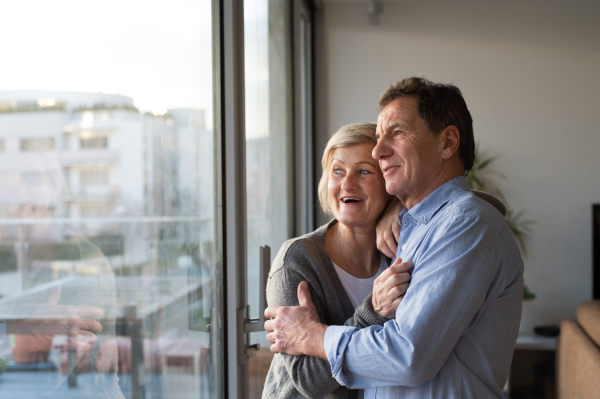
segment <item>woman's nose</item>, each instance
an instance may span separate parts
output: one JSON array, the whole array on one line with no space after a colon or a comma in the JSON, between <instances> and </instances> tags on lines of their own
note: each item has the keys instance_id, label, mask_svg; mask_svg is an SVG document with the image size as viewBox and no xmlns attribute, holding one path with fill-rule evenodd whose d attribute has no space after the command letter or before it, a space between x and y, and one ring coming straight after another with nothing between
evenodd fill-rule
<instances>
[{"instance_id":1,"label":"woman's nose","mask_svg":"<svg viewBox=\"0 0 600 399\"><path fill-rule=\"evenodd\" d=\"M357 186L357 177L353 174L350 173L346 175L342 181L342 187L345 191L349 191L355 189Z\"/></svg>"}]
</instances>

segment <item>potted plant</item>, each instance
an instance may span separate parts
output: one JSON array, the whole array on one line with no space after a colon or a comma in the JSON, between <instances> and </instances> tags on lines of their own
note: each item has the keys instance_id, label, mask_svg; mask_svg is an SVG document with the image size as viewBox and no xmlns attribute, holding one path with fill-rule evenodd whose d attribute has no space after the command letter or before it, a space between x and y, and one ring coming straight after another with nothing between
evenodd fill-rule
<instances>
[{"instance_id":1,"label":"potted plant","mask_svg":"<svg viewBox=\"0 0 600 399\"><path fill-rule=\"evenodd\" d=\"M498 157L485 151L480 151L477 145L475 153L475 158L473 166L466 178L470 188L475 190L487 192L501 199L504 203L507 209L506 220L521 251L523 258L526 258L528 254L526 244L530 237L532 220L524 219L524 210L516 211L511 208L506 198L497 184L498 180L506 180L506 177L497 171L492 165ZM525 285L523 300L533 300L536 296Z\"/></svg>"}]
</instances>

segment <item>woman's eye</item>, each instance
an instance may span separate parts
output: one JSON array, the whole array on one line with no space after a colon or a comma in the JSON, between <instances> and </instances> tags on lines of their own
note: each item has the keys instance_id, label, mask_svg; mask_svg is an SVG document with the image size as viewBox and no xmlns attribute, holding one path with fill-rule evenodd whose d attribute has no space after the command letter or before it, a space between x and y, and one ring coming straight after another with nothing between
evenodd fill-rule
<instances>
[{"instance_id":1,"label":"woman's eye","mask_svg":"<svg viewBox=\"0 0 600 399\"><path fill-rule=\"evenodd\" d=\"M333 174L338 175L342 173L342 171L340 169L336 168L335 167L332 171Z\"/></svg>"},{"instance_id":2,"label":"woman's eye","mask_svg":"<svg viewBox=\"0 0 600 399\"><path fill-rule=\"evenodd\" d=\"M360 169L359 174L363 175L370 174L371 172L367 170L363 170L365 169L361 170Z\"/></svg>"}]
</instances>

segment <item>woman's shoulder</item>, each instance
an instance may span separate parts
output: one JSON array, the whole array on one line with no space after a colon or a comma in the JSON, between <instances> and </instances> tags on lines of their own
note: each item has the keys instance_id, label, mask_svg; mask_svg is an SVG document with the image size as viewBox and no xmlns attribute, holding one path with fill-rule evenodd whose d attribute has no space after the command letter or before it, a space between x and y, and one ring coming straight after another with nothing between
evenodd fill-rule
<instances>
[{"instance_id":1,"label":"woman's shoulder","mask_svg":"<svg viewBox=\"0 0 600 399\"><path fill-rule=\"evenodd\" d=\"M322 226L310 233L288 240L282 245L273 262L271 269L271 274L285 268L290 269L302 269L311 264L320 263L329 259L325 247L325 238L328 227L336 221L332 221Z\"/></svg>"}]
</instances>

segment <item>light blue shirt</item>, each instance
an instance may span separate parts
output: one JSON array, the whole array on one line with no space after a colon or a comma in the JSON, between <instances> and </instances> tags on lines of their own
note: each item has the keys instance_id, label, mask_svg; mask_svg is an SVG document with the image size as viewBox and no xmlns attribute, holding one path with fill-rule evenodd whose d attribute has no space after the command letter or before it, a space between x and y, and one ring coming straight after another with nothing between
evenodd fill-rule
<instances>
[{"instance_id":1,"label":"light blue shirt","mask_svg":"<svg viewBox=\"0 0 600 399\"><path fill-rule=\"evenodd\" d=\"M502 214L492 206L471 193L465 178L460 176L442 185L409 211L404 210L399 216L401 227L397 256L414 264L411 283L393 319L381 326L372 326L361 330L344 326L329 326L326 331L324 345L333 375L339 383L350 388L365 388L365 398L419 398L503 398L502 389L507 379L520 322L523 292L523 264L519 249Z\"/></svg>"}]
</instances>

